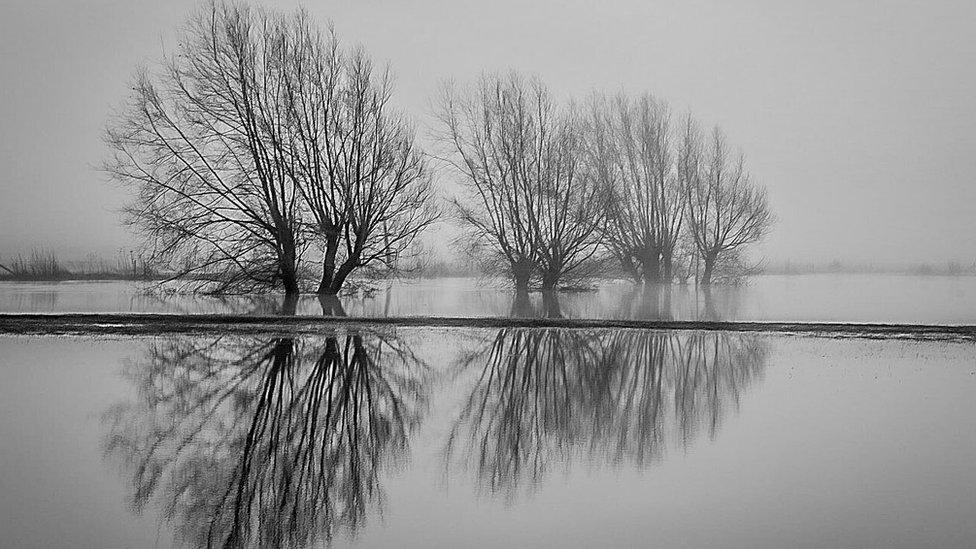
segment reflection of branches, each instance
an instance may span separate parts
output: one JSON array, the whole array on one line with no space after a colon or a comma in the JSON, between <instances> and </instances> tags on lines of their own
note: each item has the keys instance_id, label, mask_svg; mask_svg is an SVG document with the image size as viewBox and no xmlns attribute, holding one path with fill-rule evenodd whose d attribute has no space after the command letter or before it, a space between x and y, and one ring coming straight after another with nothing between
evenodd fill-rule
<instances>
[{"instance_id":1,"label":"reflection of branches","mask_svg":"<svg viewBox=\"0 0 976 549\"><path fill-rule=\"evenodd\" d=\"M623 294L618 310L620 315L626 318L631 318L649 320L672 320L674 315L672 309L672 295L673 287L669 284L663 284L647 283L649 284L636 285L629 291Z\"/></svg>"},{"instance_id":2,"label":"reflection of branches","mask_svg":"<svg viewBox=\"0 0 976 549\"><path fill-rule=\"evenodd\" d=\"M620 318L648 320L698 320L713 321L732 320L740 318L740 305L743 289L736 286L716 287L704 286L691 292L686 287L656 284L644 284L635 286L621 294L613 314Z\"/></svg>"},{"instance_id":3,"label":"reflection of branches","mask_svg":"<svg viewBox=\"0 0 976 549\"><path fill-rule=\"evenodd\" d=\"M335 531L356 532L370 508L382 506L379 474L383 464L400 456L406 450L409 432L417 426L425 401L426 366L397 339L380 334L352 332L316 340L281 338L263 341L223 337L212 340L176 340L150 346L144 361L130 365L130 375L141 391L136 404L116 406L106 417L112 421L105 452L119 458L131 476L134 508L142 509L155 495L163 504L164 514L188 543L203 546L303 546L331 538Z\"/></svg>"},{"instance_id":4,"label":"reflection of branches","mask_svg":"<svg viewBox=\"0 0 976 549\"><path fill-rule=\"evenodd\" d=\"M757 336L717 332L693 332L689 334L634 331L619 331L606 334L603 340L607 354L603 364L608 382L605 389L595 391L602 399L595 417L594 435L606 438L593 445L611 453L614 462L629 457L638 465L644 465L648 458L659 458L663 453L669 436L676 437L685 448L694 440L699 428L707 428L710 439L717 434L724 416L730 408L737 409L743 390L765 370L765 347Z\"/></svg>"},{"instance_id":5,"label":"reflection of branches","mask_svg":"<svg viewBox=\"0 0 976 549\"><path fill-rule=\"evenodd\" d=\"M616 464L629 461L640 468L663 456L669 443L684 448L692 442L702 426L714 437L728 408L737 408L743 389L764 371L766 350L758 337L726 333L674 333L628 330L601 332L517 329L500 331L489 345L461 361L460 370L477 369L477 378L445 445L447 460L459 450L463 461L477 464L479 480L491 491L516 492L521 481L539 482L550 464L568 464L576 457Z\"/></svg>"},{"instance_id":6,"label":"reflection of branches","mask_svg":"<svg viewBox=\"0 0 976 549\"><path fill-rule=\"evenodd\" d=\"M581 413L576 409L581 403L578 395L588 387L583 378L587 372L586 365L599 357L590 353L599 349L590 347L586 337L574 331L548 330L500 330L487 349L462 361L465 368L484 359L486 364L462 411L460 419L450 432L447 448L448 456L459 441L464 424L470 424L468 453L476 453L479 475L492 490L515 486L525 472L533 481L543 473L546 454L564 452L572 445L578 435L572 422Z\"/></svg>"}]
</instances>

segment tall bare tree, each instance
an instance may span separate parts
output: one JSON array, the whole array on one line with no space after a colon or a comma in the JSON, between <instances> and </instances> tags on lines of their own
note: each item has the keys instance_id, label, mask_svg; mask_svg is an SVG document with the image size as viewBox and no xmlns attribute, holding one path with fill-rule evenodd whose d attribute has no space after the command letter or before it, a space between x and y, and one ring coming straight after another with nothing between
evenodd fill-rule
<instances>
[{"instance_id":1,"label":"tall bare tree","mask_svg":"<svg viewBox=\"0 0 976 549\"><path fill-rule=\"evenodd\" d=\"M597 95L591 103L592 161L610 196L610 220L605 229L606 243L629 275L636 279L650 282L671 281L672 265L684 217L683 195L678 184L677 157L673 141L670 112L667 105L646 94L635 99L621 94L611 99Z\"/></svg>"},{"instance_id":2,"label":"tall bare tree","mask_svg":"<svg viewBox=\"0 0 976 549\"><path fill-rule=\"evenodd\" d=\"M535 231L537 240L536 261L540 274L543 293L551 293L561 283L592 274L593 260L600 250L600 229L606 224L609 199L586 158L586 139L583 117L575 106L570 106L561 116L551 142L546 144L546 161L541 168L533 193L538 202L539 210Z\"/></svg>"},{"instance_id":3,"label":"tall bare tree","mask_svg":"<svg viewBox=\"0 0 976 549\"><path fill-rule=\"evenodd\" d=\"M688 231L703 264L700 281L705 286L712 282L716 266L722 261L737 258L744 247L758 241L768 233L775 219L768 206L765 188L753 184L745 169L743 154L733 155L721 131L716 127L706 142L702 143L701 133L690 119L685 126L681 159L682 185L687 205Z\"/></svg>"},{"instance_id":4,"label":"tall bare tree","mask_svg":"<svg viewBox=\"0 0 976 549\"><path fill-rule=\"evenodd\" d=\"M596 227L601 224L605 213L598 187L583 163L583 144L578 115L571 108L560 108L542 82L512 73L507 76L485 75L474 89L460 92L450 87L445 91L439 113L444 131L440 138L449 150L448 160L463 176L464 195L453 203L474 247L489 251L489 260L504 261L518 293L527 293L531 279L538 273L544 290L553 290L559 282L579 273L597 250Z\"/></svg>"},{"instance_id":5,"label":"tall bare tree","mask_svg":"<svg viewBox=\"0 0 976 549\"><path fill-rule=\"evenodd\" d=\"M175 278L191 277L194 287L220 293L282 287L288 293L298 293L298 262L305 245L301 237L301 199L287 173L287 152L281 145L281 134L290 117L283 92L284 68L279 61L280 51L269 30L281 23L275 16L240 5L213 3L190 19L178 53L153 73L145 70L137 77L129 104L107 132L107 141L114 153L104 168L114 179L134 189L135 199L126 210L128 221L144 233L154 261L176 271Z\"/></svg>"},{"instance_id":6,"label":"tall bare tree","mask_svg":"<svg viewBox=\"0 0 976 549\"><path fill-rule=\"evenodd\" d=\"M325 252L318 293L335 295L353 271L362 268L394 268L420 232L434 221L431 174L409 124L388 105L393 88L387 72L376 78L367 55L360 50L343 52L333 32L323 33L304 11L288 16L216 0L190 20L180 51L157 74L143 73L138 79L131 103L107 133L114 155L105 168L115 179L137 190L127 218L145 234L157 262L180 265L175 277L191 276L198 288L205 285L212 291L246 291L282 287L287 294L300 291L302 252L315 243Z\"/></svg>"},{"instance_id":7,"label":"tall bare tree","mask_svg":"<svg viewBox=\"0 0 976 549\"><path fill-rule=\"evenodd\" d=\"M291 173L308 209L312 231L323 252L322 273L318 286L318 294L337 295L350 273L359 268L395 269L404 253L410 249L418 234L436 220L438 213L433 206L432 175L425 156L416 144L413 128L391 106L392 80L388 70L376 75L371 61L362 49L342 52L333 33L323 34L301 12L286 40L291 42L286 83L288 101L294 116L289 145L292 154Z\"/></svg>"}]
</instances>

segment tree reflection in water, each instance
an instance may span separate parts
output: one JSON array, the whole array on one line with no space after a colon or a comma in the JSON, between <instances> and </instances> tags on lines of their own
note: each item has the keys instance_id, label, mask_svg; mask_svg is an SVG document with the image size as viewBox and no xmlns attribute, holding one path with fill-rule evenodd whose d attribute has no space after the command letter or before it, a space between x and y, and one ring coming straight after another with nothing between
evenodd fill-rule
<instances>
[{"instance_id":1,"label":"tree reflection in water","mask_svg":"<svg viewBox=\"0 0 976 549\"><path fill-rule=\"evenodd\" d=\"M766 351L760 336L715 332L663 332L636 330L594 331L544 329L503 329L482 349L466 357L458 364L461 371L474 371L475 382L451 430L445 448L446 463L475 464L480 484L492 492L514 496L522 483L533 488L554 465L569 466L575 459L613 464L629 463L641 469L661 458L669 447L687 448L703 428L713 438L727 413L737 408L742 392L765 371Z\"/></svg>"},{"instance_id":2,"label":"tree reflection in water","mask_svg":"<svg viewBox=\"0 0 976 549\"><path fill-rule=\"evenodd\" d=\"M665 284L644 284L635 286L621 295L614 311L614 315L619 318L647 320L692 320L713 321L732 320L740 318L741 298L742 288L731 286L724 287L719 290L707 285L695 290L686 286Z\"/></svg>"},{"instance_id":3,"label":"tree reflection in water","mask_svg":"<svg viewBox=\"0 0 976 549\"><path fill-rule=\"evenodd\" d=\"M126 365L127 375L140 390L137 402L115 406L105 417L110 427L105 453L119 460L131 482L134 509L140 510L155 498L183 541L200 546L302 546L329 540L336 531L356 532L372 509L382 509L381 468L394 465L407 449L409 433L415 429L426 406L427 366L392 334L344 330L324 338L274 338L261 341L243 337L166 340L152 343L142 359Z\"/></svg>"}]
</instances>

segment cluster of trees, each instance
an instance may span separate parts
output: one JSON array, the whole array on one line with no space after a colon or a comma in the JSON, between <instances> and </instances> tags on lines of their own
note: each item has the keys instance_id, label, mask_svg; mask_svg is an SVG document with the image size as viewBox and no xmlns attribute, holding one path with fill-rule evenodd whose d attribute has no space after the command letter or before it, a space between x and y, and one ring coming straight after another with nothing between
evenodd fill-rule
<instances>
[{"instance_id":1,"label":"cluster of trees","mask_svg":"<svg viewBox=\"0 0 976 549\"><path fill-rule=\"evenodd\" d=\"M599 248L601 232L607 221L607 196L597 179L587 172L592 166L586 162L585 148L588 144L580 130L583 119L577 110L560 106L540 80L525 80L514 73L511 77L485 76L477 87L467 90L445 89L441 103L440 118L443 131L438 137L450 154L444 158L463 174L464 194L452 201L459 219L467 230L468 247L489 264L502 265L514 282L517 292L527 294L530 283L537 277L544 291L555 289L558 284L590 273Z\"/></svg>"},{"instance_id":2,"label":"cluster of trees","mask_svg":"<svg viewBox=\"0 0 976 549\"><path fill-rule=\"evenodd\" d=\"M376 71L364 50L343 47L333 31L320 31L305 12L286 15L215 0L188 22L178 53L157 69L139 74L130 101L106 133L113 154L104 167L111 177L135 192L126 217L147 238L146 251L152 265L199 290L226 294L278 289L293 295L310 288L322 295L337 295L352 274L396 271L417 247L418 235L440 217L434 194L432 158L419 147L412 125L390 105L392 89L389 71ZM537 286L548 292L605 270L610 259L636 281L687 280L694 264L703 284L742 262L742 248L764 236L772 221L764 190L750 183L741 155L733 155L718 129L707 137L690 117L674 125L666 105L648 96L638 98L594 96L587 104L558 102L540 81L513 76L485 76L473 89L446 88L439 107L441 159L458 169L463 191L452 202L466 248L489 266L510 276L520 296Z\"/></svg>"},{"instance_id":3,"label":"cluster of trees","mask_svg":"<svg viewBox=\"0 0 976 549\"><path fill-rule=\"evenodd\" d=\"M221 293L276 289L298 294L313 250L319 263L317 292L335 295L355 269L393 269L419 233L436 219L429 162L416 145L413 128L389 105L392 89L389 73L376 71L362 50L343 48L333 32L321 32L303 11L289 17L239 4L212 3L189 21L178 53L153 73L143 72L136 80L131 101L106 133L114 154L104 168L115 179L136 189L137 197L127 210L128 220L146 235L153 260L176 271L174 278L189 280L200 289Z\"/></svg>"},{"instance_id":4,"label":"cluster of trees","mask_svg":"<svg viewBox=\"0 0 976 549\"><path fill-rule=\"evenodd\" d=\"M506 272L520 291L527 292L534 279L544 292L600 269L609 257L634 281L651 282L683 281L695 275L702 284L709 284L715 277L743 271L743 249L766 235L774 220L767 203L765 189L750 182L742 154L733 154L720 129L705 133L690 115L675 124L668 106L648 95L638 97L594 95L582 104L571 101L559 106L543 83L513 74L485 76L475 88L466 90L446 89L441 104L442 141L448 145L448 160L463 176L464 195L453 202L468 231L466 245Z\"/></svg>"}]
</instances>

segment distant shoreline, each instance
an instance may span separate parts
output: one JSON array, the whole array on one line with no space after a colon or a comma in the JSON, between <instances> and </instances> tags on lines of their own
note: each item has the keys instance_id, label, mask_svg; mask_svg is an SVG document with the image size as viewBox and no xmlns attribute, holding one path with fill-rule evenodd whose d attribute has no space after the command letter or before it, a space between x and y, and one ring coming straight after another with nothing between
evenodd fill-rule
<instances>
[{"instance_id":1,"label":"distant shoreline","mask_svg":"<svg viewBox=\"0 0 976 549\"><path fill-rule=\"evenodd\" d=\"M942 277L963 278L976 276L976 272L961 272L879 269L880 270L806 271L799 272L766 271L752 274L745 277L746 279L770 276L800 277L805 276L825 276L836 275L859 276L884 275L916 277ZM0 282L17 283L123 282L133 282L156 283L166 281L169 277L159 276L150 278L115 274L73 274L51 277L24 277L0 276ZM369 282L380 283L392 280L410 281L423 280L467 279L486 277L486 275L468 274L413 275L371 280ZM595 282L633 282L626 278L607 277L595 280ZM677 286L682 285L674 281L671 285ZM718 287L724 284L713 284Z\"/></svg>"},{"instance_id":2,"label":"distant shoreline","mask_svg":"<svg viewBox=\"0 0 976 549\"><path fill-rule=\"evenodd\" d=\"M64 260L56 253L42 249L34 249L25 255L0 256L0 282L40 282L109 281L162 282L171 279L176 273L156 270L146 258L134 251L120 250L116 257L109 260L91 252L82 260ZM967 264L959 261L902 263L851 263L837 260L827 263L787 261L761 262L752 273L744 275L746 278L765 275L788 276L821 275L897 275L920 276L976 276L976 261ZM424 263L401 271L396 277L402 280L494 277L471 264L459 260L431 259ZM623 274L612 269L604 272L602 276L595 276L594 280L609 280L624 279ZM376 278L367 282L382 282L390 278Z\"/></svg>"}]
</instances>

